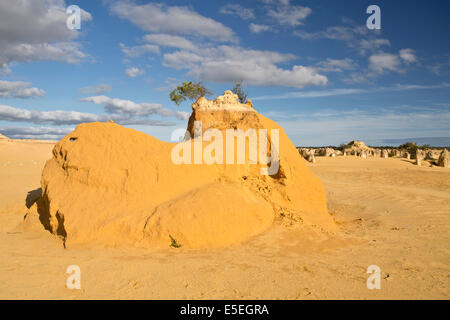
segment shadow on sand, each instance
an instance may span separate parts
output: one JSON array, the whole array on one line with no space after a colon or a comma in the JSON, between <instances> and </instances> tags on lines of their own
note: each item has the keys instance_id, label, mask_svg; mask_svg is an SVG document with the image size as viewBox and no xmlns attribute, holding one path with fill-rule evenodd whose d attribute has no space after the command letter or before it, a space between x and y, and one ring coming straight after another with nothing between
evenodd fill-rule
<instances>
[{"instance_id":1,"label":"shadow on sand","mask_svg":"<svg viewBox=\"0 0 450 320\"><path fill-rule=\"evenodd\" d=\"M42 225L47 231L60 237L63 241L63 244L65 248L65 240L67 235L66 231L64 227L64 216L58 211L53 219L50 215L50 212L48 206L49 201L46 199L46 195L42 195L42 190L43 189L39 188L34 190L29 191L25 200L26 206L28 209L31 209L34 204L36 204L36 208L39 220ZM24 217L26 220L29 214L33 214L33 211L34 210L29 210Z\"/></svg>"}]
</instances>

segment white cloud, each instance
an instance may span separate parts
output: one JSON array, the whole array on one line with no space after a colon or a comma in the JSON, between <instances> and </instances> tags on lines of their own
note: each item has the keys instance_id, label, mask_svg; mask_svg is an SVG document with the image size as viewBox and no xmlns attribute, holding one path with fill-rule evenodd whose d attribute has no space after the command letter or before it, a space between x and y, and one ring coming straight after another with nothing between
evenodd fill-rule
<instances>
[{"instance_id":1,"label":"white cloud","mask_svg":"<svg viewBox=\"0 0 450 320\"><path fill-rule=\"evenodd\" d=\"M368 68L360 72L353 72L347 77L343 79L344 82L349 83L362 83L369 82L381 75L392 72L403 73L407 71L407 69L412 63L418 61L413 49L401 49L398 55L392 53L378 52L369 56L368 61Z\"/></svg>"},{"instance_id":2,"label":"white cloud","mask_svg":"<svg viewBox=\"0 0 450 320\"><path fill-rule=\"evenodd\" d=\"M253 33L259 33L264 31L268 31L272 29L271 28L269 25L257 24L251 23L249 26L250 31Z\"/></svg>"},{"instance_id":3,"label":"white cloud","mask_svg":"<svg viewBox=\"0 0 450 320\"><path fill-rule=\"evenodd\" d=\"M343 82L351 84L361 84L369 82L368 75L367 73L361 72L351 72L347 77L343 78ZM372 74L369 75L372 76Z\"/></svg>"},{"instance_id":4,"label":"white cloud","mask_svg":"<svg viewBox=\"0 0 450 320\"><path fill-rule=\"evenodd\" d=\"M85 53L81 51L81 45L78 43L70 41L72 42L60 42L52 44L48 43L38 43L34 44L26 43L18 43L3 47L0 42L0 61L1 61L8 65L14 62L48 61L56 61L70 63L78 63L88 57Z\"/></svg>"},{"instance_id":5,"label":"white cloud","mask_svg":"<svg viewBox=\"0 0 450 320\"><path fill-rule=\"evenodd\" d=\"M28 0L23 0L19 1L0 1L0 66L7 67L12 63L17 62L39 61L46 60L76 63L88 57L86 53L82 52L80 44L74 41L78 36L80 32L73 30L69 30L66 26L66 5L64 1ZM82 9L82 23L92 20L92 16L87 12Z\"/></svg>"},{"instance_id":6,"label":"white cloud","mask_svg":"<svg viewBox=\"0 0 450 320\"><path fill-rule=\"evenodd\" d=\"M407 48L409 49L403 49L399 51L400 58L404 60L404 61L408 63L412 63L417 61L417 55L416 57L415 52L413 49Z\"/></svg>"},{"instance_id":7,"label":"white cloud","mask_svg":"<svg viewBox=\"0 0 450 320\"><path fill-rule=\"evenodd\" d=\"M262 2L268 4L274 4L279 3L283 5L288 5L290 4L290 0L259 0Z\"/></svg>"},{"instance_id":8,"label":"white cloud","mask_svg":"<svg viewBox=\"0 0 450 320\"><path fill-rule=\"evenodd\" d=\"M419 90L438 89L450 88L450 83L442 83L435 85L428 85L406 84L398 84L387 87L383 86L379 87L372 87L368 89L356 88L345 88L329 89L309 91L304 91L290 92L277 95L271 95L265 96L255 97L251 100L263 100L282 99L305 98L317 98L333 96L345 95L360 94L377 93L397 91Z\"/></svg>"},{"instance_id":9,"label":"white cloud","mask_svg":"<svg viewBox=\"0 0 450 320\"><path fill-rule=\"evenodd\" d=\"M50 111L42 111L17 108L5 105L0 105L0 120L15 122L24 122L36 124L68 125L74 125L85 122L105 121L112 120L123 125L138 125L161 126L173 126L175 123L161 121L150 119L134 118L127 114L100 114L86 113L75 111L58 110Z\"/></svg>"},{"instance_id":10,"label":"white cloud","mask_svg":"<svg viewBox=\"0 0 450 320\"><path fill-rule=\"evenodd\" d=\"M79 99L80 101L91 102L98 105L104 105L107 112L113 114L126 114L140 116L146 116L150 115L155 114L162 108L162 104L150 103L136 103L132 101L114 98L107 97L107 96L102 95L100 96L93 96Z\"/></svg>"},{"instance_id":11,"label":"white cloud","mask_svg":"<svg viewBox=\"0 0 450 320\"><path fill-rule=\"evenodd\" d=\"M56 140L60 140L64 136L73 131L73 128L48 127L37 127L29 126L25 127L7 126L5 127L0 127L0 133L1 133L13 139L35 139Z\"/></svg>"},{"instance_id":12,"label":"white cloud","mask_svg":"<svg viewBox=\"0 0 450 320\"><path fill-rule=\"evenodd\" d=\"M134 4L128 2L120 1L114 3L111 8L112 12L120 17L128 20L140 28L146 31L161 33L195 35L209 38L213 40L228 41L233 41L235 40L233 31L219 22L201 15L188 7L176 6L168 6L164 4L152 3L141 5Z\"/></svg>"},{"instance_id":13,"label":"white cloud","mask_svg":"<svg viewBox=\"0 0 450 320\"><path fill-rule=\"evenodd\" d=\"M31 87L31 83L27 82L19 81L8 81L0 80L0 98L20 98L43 97L46 93L45 91L37 88Z\"/></svg>"},{"instance_id":14,"label":"white cloud","mask_svg":"<svg viewBox=\"0 0 450 320\"><path fill-rule=\"evenodd\" d=\"M285 6L280 6L275 9L270 9L267 14L270 17L276 20L278 24L283 25L294 27L295 26L302 25L304 20L312 13L311 9L307 7L299 6L283 5Z\"/></svg>"},{"instance_id":15,"label":"white cloud","mask_svg":"<svg viewBox=\"0 0 450 320\"><path fill-rule=\"evenodd\" d=\"M178 69L189 69L188 75L205 81L220 82L231 82L241 80L250 85L265 86L284 86L301 88L310 85L326 85L328 78L318 73L315 68L298 65L294 65L291 69L282 69L276 65L282 62L286 62L296 57L291 54L283 54L272 51L263 51L253 50L232 46L220 46L218 47L202 49L199 53L195 53L184 50L164 54L163 59L164 65Z\"/></svg>"},{"instance_id":16,"label":"white cloud","mask_svg":"<svg viewBox=\"0 0 450 320\"><path fill-rule=\"evenodd\" d=\"M294 34L298 36L303 39L309 40L325 38L326 39L345 41L351 41L355 39L358 35L362 35L367 34L367 28L360 26L332 26L323 31L313 32L308 32L300 30L295 31Z\"/></svg>"},{"instance_id":17,"label":"white cloud","mask_svg":"<svg viewBox=\"0 0 450 320\"><path fill-rule=\"evenodd\" d=\"M313 32L308 32L301 30L295 30L293 34L305 40L309 40L326 39L344 42L348 47L357 50L360 54L364 55L369 52L374 52L382 47L391 45L389 39L377 38L377 32L369 33L366 26L354 25L350 26L346 25L336 26L329 27L323 31Z\"/></svg>"},{"instance_id":18,"label":"white cloud","mask_svg":"<svg viewBox=\"0 0 450 320\"><path fill-rule=\"evenodd\" d=\"M155 53L159 55L160 51L159 47L155 45L147 44L136 46L129 47L121 43L120 42L120 46L122 51L127 57L134 58L150 53Z\"/></svg>"},{"instance_id":19,"label":"white cloud","mask_svg":"<svg viewBox=\"0 0 450 320\"><path fill-rule=\"evenodd\" d=\"M79 89L79 92L82 94L97 94L99 95L108 92L112 90L112 88L110 85L106 84L101 84L97 86L87 86Z\"/></svg>"},{"instance_id":20,"label":"white cloud","mask_svg":"<svg viewBox=\"0 0 450 320\"><path fill-rule=\"evenodd\" d=\"M345 70L351 70L355 69L357 65L356 64L353 60L349 58L341 59L336 59L328 58L324 61L322 61L318 63L318 69L319 71L328 72L342 72Z\"/></svg>"},{"instance_id":21,"label":"white cloud","mask_svg":"<svg viewBox=\"0 0 450 320\"><path fill-rule=\"evenodd\" d=\"M398 56L393 54L387 53L379 53L369 56L369 68L379 74L382 74L389 71L400 72L401 70L401 62Z\"/></svg>"},{"instance_id":22,"label":"white cloud","mask_svg":"<svg viewBox=\"0 0 450 320\"><path fill-rule=\"evenodd\" d=\"M185 120L189 117L188 113L180 111L174 111L167 109L163 108L162 104L154 103L137 103L129 100L125 100L116 98L112 98L105 96L93 96L91 97L81 98L80 101L91 102L98 105L104 105L106 111L111 114L119 114L126 115L134 117L142 117L152 115L159 115L165 117L177 117L178 119Z\"/></svg>"},{"instance_id":23,"label":"white cloud","mask_svg":"<svg viewBox=\"0 0 450 320\"><path fill-rule=\"evenodd\" d=\"M183 49L194 50L196 49L196 44L195 46L192 42L185 38L180 36L175 35L163 34L151 34L144 36L144 41L146 41L150 43L152 43L165 47L170 47Z\"/></svg>"},{"instance_id":24,"label":"white cloud","mask_svg":"<svg viewBox=\"0 0 450 320\"><path fill-rule=\"evenodd\" d=\"M165 85L160 87L154 89L156 90L159 91L171 91L176 88L181 81L181 80L178 79L173 77L169 77L164 81Z\"/></svg>"},{"instance_id":25,"label":"white cloud","mask_svg":"<svg viewBox=\"0 0 450 320\"><path fill-rule=\"evenodd\" d=\"M246 8L238 4L228 4L220 8L219 12L223 14L234 15L239 17L244 20L253 19L255 18L254 11L253 9Z\"/></svg>"},{"instance_id":26,"label":"white cloud","mask_svg":"<svg viewBox=\"0 0 450 320\"><path fill-rule=\"evenodd\" d=\"M64 125L75 124L85 122L102 121L100 116L95 114L72 111L57 110L53 111L41 111L22 109L4 105L0 105L0 120L26 122L41 124L48 123L58 125Z\"/></svg>"},{"instance_id":27,"label":"white cloud","mask_svg":"<svg viewBox=\"0 0 450 320\"><path fill-rule=\"evenodd\" d=\"M361 93L366 91L362 89L352 88L339 88L337 89L329 89L325 90L309 91L291 92L278 95L262 96L253 98L254 101L261 100L287 99L302 98L316 98L334 96L345 95L356 94Z\"/></svg>"},{"instance_id":28,"label":"white cloud","mask_svg":"<svg viewBox=\"0 0 450 320\"><path fill-rule=\"evenodd\" d=\"M11 73L11 71L7 63L1 63L0 66L0 76L9 76Z\"/></svg>"},{"instance_id":29,"label":"white cloud","mask_svg":"<svg viewBox=\"0 0 450 320\"><path fill-rule=\"evenodd\" d=\"M384 46L390 46L391 44L389 40L387 39L372 39L366 40L368 39L361 39L359 43L359 49L360 53L364 55L367 52L371 52L375 51Z\"/></svg>"},{"instance_id":30,"label":"white cloud","mask_svg":"<svg viewBox=\"0 0 450 320\"><path fill-rule=\"evenodd\" d=\"M132 68L128 68L125 70L125 74L129 77L134 78L139 76L145 74L145 70L140 69L136 67L130 67Z\"/></svg>"}]
</instances>

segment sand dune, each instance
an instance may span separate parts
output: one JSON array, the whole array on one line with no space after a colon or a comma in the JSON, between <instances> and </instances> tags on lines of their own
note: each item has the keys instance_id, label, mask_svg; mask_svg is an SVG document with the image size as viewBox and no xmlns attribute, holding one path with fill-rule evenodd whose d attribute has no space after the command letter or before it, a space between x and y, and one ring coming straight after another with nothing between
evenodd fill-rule
<instances>
[{"instance_id":1,"label":"sand dune","mask_svg":"<svg viewBox=\"0 0 450 320\"><path fill-rule=\"evenodd\" d=\"M338 231L328 233L298 224L290 225L285 221L279 221L262 234L242 244L222 249L198 250L182 248L153 249L92 247L88 248L62 248L59 241L48 231L23 223L28 194L29 201L38 195L39 181L45 161L51 157L52 144L13 142L1 142L0 147L0 284L0 299L104 299L108 298L135 299L264 299L449 299L450 247L449 217L450 199L450 171L445 168L418 167L405 159L359 158L351 156L331 158L317 157L317 163L309 166L325 185L329 210L338 225ZM377 264L382 272L381 290L368 290L366 286L366 267ZM73 264L81 267L81 290L66 289L66 267Z\"/></svg>"}]
</instances>

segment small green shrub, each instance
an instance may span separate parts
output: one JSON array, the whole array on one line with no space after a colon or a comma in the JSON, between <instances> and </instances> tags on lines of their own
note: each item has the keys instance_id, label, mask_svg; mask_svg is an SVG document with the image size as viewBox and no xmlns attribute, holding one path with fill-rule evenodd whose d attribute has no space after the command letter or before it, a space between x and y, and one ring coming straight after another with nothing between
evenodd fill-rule
<instances>
[{"instance_id":1,"label":"small green shrub","mask_svg":"<svg viewBox=\"0 0 450 320\"><path fill-rule=\"evenodd\" d=\"M169 236L171 241L171 245L169 246L176 248L180 248L182 245L177 242L176 239L174 239L169 233Z\"/></svg>"}]
</instances>

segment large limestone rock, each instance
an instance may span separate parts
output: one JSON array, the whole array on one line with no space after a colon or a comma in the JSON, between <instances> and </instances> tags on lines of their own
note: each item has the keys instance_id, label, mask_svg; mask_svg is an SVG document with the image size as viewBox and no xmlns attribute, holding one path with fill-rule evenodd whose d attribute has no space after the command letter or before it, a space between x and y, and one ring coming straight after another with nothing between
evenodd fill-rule
<instances>
[{"instance_id":1,"label":"large limestone rock","mask_svg":"<svg viewBox=\"0 0 450 320\"><path fill-rule=\"evenodd\" d=\"M347 144L357 149L366 149L368 148L364 142L362 141L355 140L350 142Z\"/></svg>"},{"instance_id":2,"label":"large limestone rock","mask_svg":"<svg viewBox=\"0 0 450 320\"><path fill-rule=\"evenodd\" d=\"M438 160L438 166L445 167L447 168L450 167L450 164L449 153L447 149L444 149L441 153Z\"/></svg>"},{"instance_id":3,"label":"large limestone rock","mask_svg":"<svg viewBox=\"0 0 450 320\"><path fill-rule=\"evenodd\" d=\"M305 159L309 162L314 163L316 163L315 155L315 151L314 149L300 148L299 147L299 152L302 156Z\"/></svg>"},{"instance_id":4,"label":"large limestone rock","mask_svg":"<svg viewBox=\"0 0 450 320\"><path fill-rule=\"evenodd\" d=\"M360 156L364 150L366 157L367 157L369 153L371 153L373 152L373 148L366 146L366 144L362 141L355 140L348 143L348 147L343 150L345 152L348 154Z\"/></svg>"},{"instance_id":5,"label":"large limestone rock","mask_svg":"<svg viewBox=\"0 0 450 320\"><path fill-rule=\"evenodd\" d=\"M110 246L168 247L173 239L186 248L214 248L240 243L270 228L273 223L286 220L290 223L301 223L306 226L316 226L323 230L334 230L334 221L327 211L325 191L321 182L311 171L283 130L278 124L256 112L250 103L240 104L236 95L229 91L215 100L200 99L192 105L193 111L188 123L186 139L182 144L165 143L141 132L112 123L83 123L55 145L52 158L46 162L41 181L43 195L31 209L27 217L38 215L45 228L64 239L66 246L99 244ZM269 166L251 163L252 154L246 148L244 164L205 164L176 164L173 160L174 147L199 147L193 138L197 128L195 122L201 120L203 133L208 129L215 129L223 133L227 129L266 129L268 136L265 142L270 152L275 133L272 129L279 130L279 169L274 175L262 175L261 170ZM200 148L204 155L214 143L204 141ZM195 161L195 156L193 151L190 160Z\"/></svg>"},{"instance_id":6,"label":"large limestone rock","mask_svg":"<svg viewBox=\"0 0 450 320\"><path fill-rule=\"evenodd\" d=\"M319 151L319 155L321 156L328 157L332 157L334 155L335 157L336 151L332 148L320 148Z\"/></svg>"},{"instance_id":7,"label":"large limestone rock","mask_svg":"<svg viewBox=\"0 0 450 320\"><path fill-rule=\"evenodd\" d=\"M382 158L388 158L389 156L388 150L384 149L383 149L381 154L382 156Z\"/></svg>"},{"instance_id":8,"label":"large limestone rock","mask_svg":"<svg viewBox=\"0 0 450 320\"><path fill-rule=\"evenodd\" d=\"M307 161L311 162L312 163L316 163L316 161L314 151L312 151L312 153L311 151L307 157Z\"/></svg>"},{"instance_id":9,"label":"large limestone rock","mask_svg":"<svg viewBox=\"0 0 450 320\"><path fill-rule=\"evenodd\" d=\"M426 154L425 159L428 160L438 160L442 152L441 150L439 150L429 149L425 151Z\"/></svg>"},{"instance_id":10,"label":"large limestone rock","mask_svg":"<svg viewBox=\"0 0 450 320\"><path fill-rule=\"evenodd\" d=\"M416 153L416 157L415 155L416 160L415 164L419 166L423 165L422 164L423 159L424 161L425 153L421 150L417 150Z\"/></svg>"},{"instance_id":11,"label":"large limestone rock","mask_svg":"<svg viewBox=\"0 0 450 320\"><path fill-rule=\"evenodd\" d=\"M382 151L379 149L375 149L374 152L374 157L381 157Z\"/></svg>"}]
</instances>

